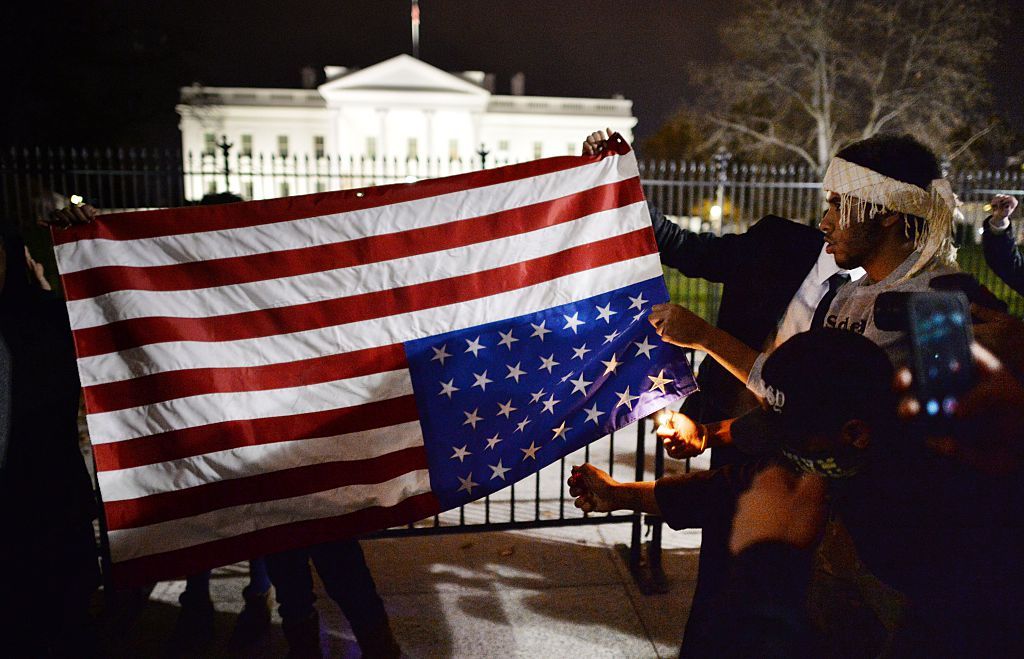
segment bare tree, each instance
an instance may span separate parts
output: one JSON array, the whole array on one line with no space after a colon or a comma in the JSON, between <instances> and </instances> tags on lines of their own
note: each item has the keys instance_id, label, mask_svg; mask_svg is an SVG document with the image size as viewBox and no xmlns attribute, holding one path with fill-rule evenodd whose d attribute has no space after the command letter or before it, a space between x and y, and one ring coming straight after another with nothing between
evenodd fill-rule
<instances>
[{"instance_id":1,"label":"bare tree","mask_svg":"<svg viewBox=\"0 0 1024 659\"><path fill-rule=\"evenodd\" d=\"M990 36L994 17L988 3L969 0L751 0L738 20L725 27L722 36L732 55L730 63L697 74L709 106L706 118L719 137L748 152L784 152L823 173L831 157L846 144L885 131L908 131L945 155L957 150L949 141L956 132L962 147L964 126L976 125L980 110L990 101L984 70L995 44Z\"/></svg>"}]
</instances>

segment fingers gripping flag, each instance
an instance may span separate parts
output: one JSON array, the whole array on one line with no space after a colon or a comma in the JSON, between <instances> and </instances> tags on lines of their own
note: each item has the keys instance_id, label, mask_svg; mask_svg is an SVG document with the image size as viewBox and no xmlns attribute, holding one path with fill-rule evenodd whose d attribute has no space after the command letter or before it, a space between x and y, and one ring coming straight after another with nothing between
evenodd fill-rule
<instances>
[{"instance_id":1,"label":"fingers gripping flag","mask_svg":"<svg viewBox=\"0 0 1024 659\"><path fill-rule=\"evenodd\" d=\"M178 576L254 556L413 522L503 488L566 454L695 390L683 352L660 341L646 319L651 305L668 300L634 155L618 136L602 156L554 158L443 179L248 203L101 216L95 224L53 234L75 340L116 582L130 584Z\"/></svg>"}]
</instances>

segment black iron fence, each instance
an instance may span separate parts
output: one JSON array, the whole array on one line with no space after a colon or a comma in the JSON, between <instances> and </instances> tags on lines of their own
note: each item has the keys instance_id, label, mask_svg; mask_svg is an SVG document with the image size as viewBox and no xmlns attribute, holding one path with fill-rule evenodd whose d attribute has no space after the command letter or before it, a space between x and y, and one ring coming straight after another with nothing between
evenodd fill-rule
<instances>
[{"instance_id":1,"label":"black iron fence","mask_svg":"<svg viewBox=\"0 0 1024 659\"><path fill-rule=\"evenodd\" d=\"M194 203L207 193L231 191L246 199L259 199L403 182L450 175L507 163L481 157L470 160L318 157L296 155L231 153L183 154L177 150L125 149L0 148L0 190L4 220L28 226L67 196L77 195L98 208L124 210L179 206ZM718 158L713 162L640 161L640 169L647 197L671 218L687 228L716 232L741 232L765 214L775 214L810 223L817 221L823 207L820 183L813 169L788 165L745 165ZM957 227L960 265L1008 302L1013 313L1024 314L1024 300L1008 289L985 265L980 248L980 231L990 197L999 193L1024 195L1024 171L955 171L949 177L964 204L965 222ZM665 273L674 299L711 320L717 313L719 288L702 281L688 280L673 272Z\"/></svg>"}]
</instances>

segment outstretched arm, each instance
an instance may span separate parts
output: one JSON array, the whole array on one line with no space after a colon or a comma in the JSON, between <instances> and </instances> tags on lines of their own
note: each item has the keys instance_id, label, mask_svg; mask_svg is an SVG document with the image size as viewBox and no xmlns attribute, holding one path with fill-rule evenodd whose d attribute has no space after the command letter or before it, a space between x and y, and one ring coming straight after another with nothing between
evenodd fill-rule
<instances>
[{"instance_id":1,"label":"outstretched arm","mask_svg":"<svg viewBox=\"0 0 1024 659\"><path fill-rule=\"evenodd\" d=\"M985 259L989 267L1009 286L1018 293L1024 294L1024 258L1015 244L1013 231L1010 225L1009 217L1017 206L1017 199L1008 195L998 195L991 200L992 214L984 223L982 242Z\"/></svg>"},{"instance_id":2,"label":"outstretched arm","mask_svg":"<svg viewBox=\"0 0 1024 659\"><path fill-rule=\"evenodd\" d=\"M679 271L687 277L700 278L719 283L723 282L735 271L736 265L750 258L746 253L751 247L749 239L743 234L728 234L720 236L709 232L700 233L684 229L666 218L660 209L648 201L648 207L662 263ZM611 129L607 132L597 131L588 136L583 144L582 155L596 155L603 150Z\"/></svg>"},{"instance_id":3,"label":"outstretched arm","mask_svg":"<svg viewBox=\"0 0 1024 659\"><path fill-rule=\"evenodd\" d=\"M750 371L760 353L727 332L713 326L680 305L672 304L660 304L653 307L649 319L663 341L684 347L697 349L705 352L743 383L747 383Z\"/></svg>"},{"instance_id":4,"label":"outstretched arm","mask_svg":"<svg viewBox=\"0 0 1024 659\"><path fill-rule=\"evenodd\" d=\"M631 510L651 514L660 515L660 510L654 492L655 481L623 483L614 480L605 472L589 464L572 467L572 472L568 482L570 489L570 495L576 497L574 505L585 512L610 512L618 510Z\"/></svg>"}]
</instances>

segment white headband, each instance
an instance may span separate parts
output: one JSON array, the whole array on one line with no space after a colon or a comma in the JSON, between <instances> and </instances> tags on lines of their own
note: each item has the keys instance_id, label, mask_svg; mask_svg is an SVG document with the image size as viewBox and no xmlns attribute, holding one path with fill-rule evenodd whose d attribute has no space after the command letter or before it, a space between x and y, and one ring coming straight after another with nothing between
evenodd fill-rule
<instances>
[{"instance_id":1,"label":"white headband","mask_svg":"<svg viewBox=\"0 0 1024 659\"><path fill-rule=\"evenodd\" d=\"M886 210L894 211L923 218L926 223L914 234L915 248L921 252L921 257L907 275L909 278L935 261L950 266L955 262L956 251L952 243L954 221L964 219L959 209L959 203L948 181L942 178L932 180L928 190L885 176L863 166L835 157L831 161L824 177L823 186L827 193L840 194L840 228L847 228L854 217L858 221Z\"/></svg>"}]
</instances>

